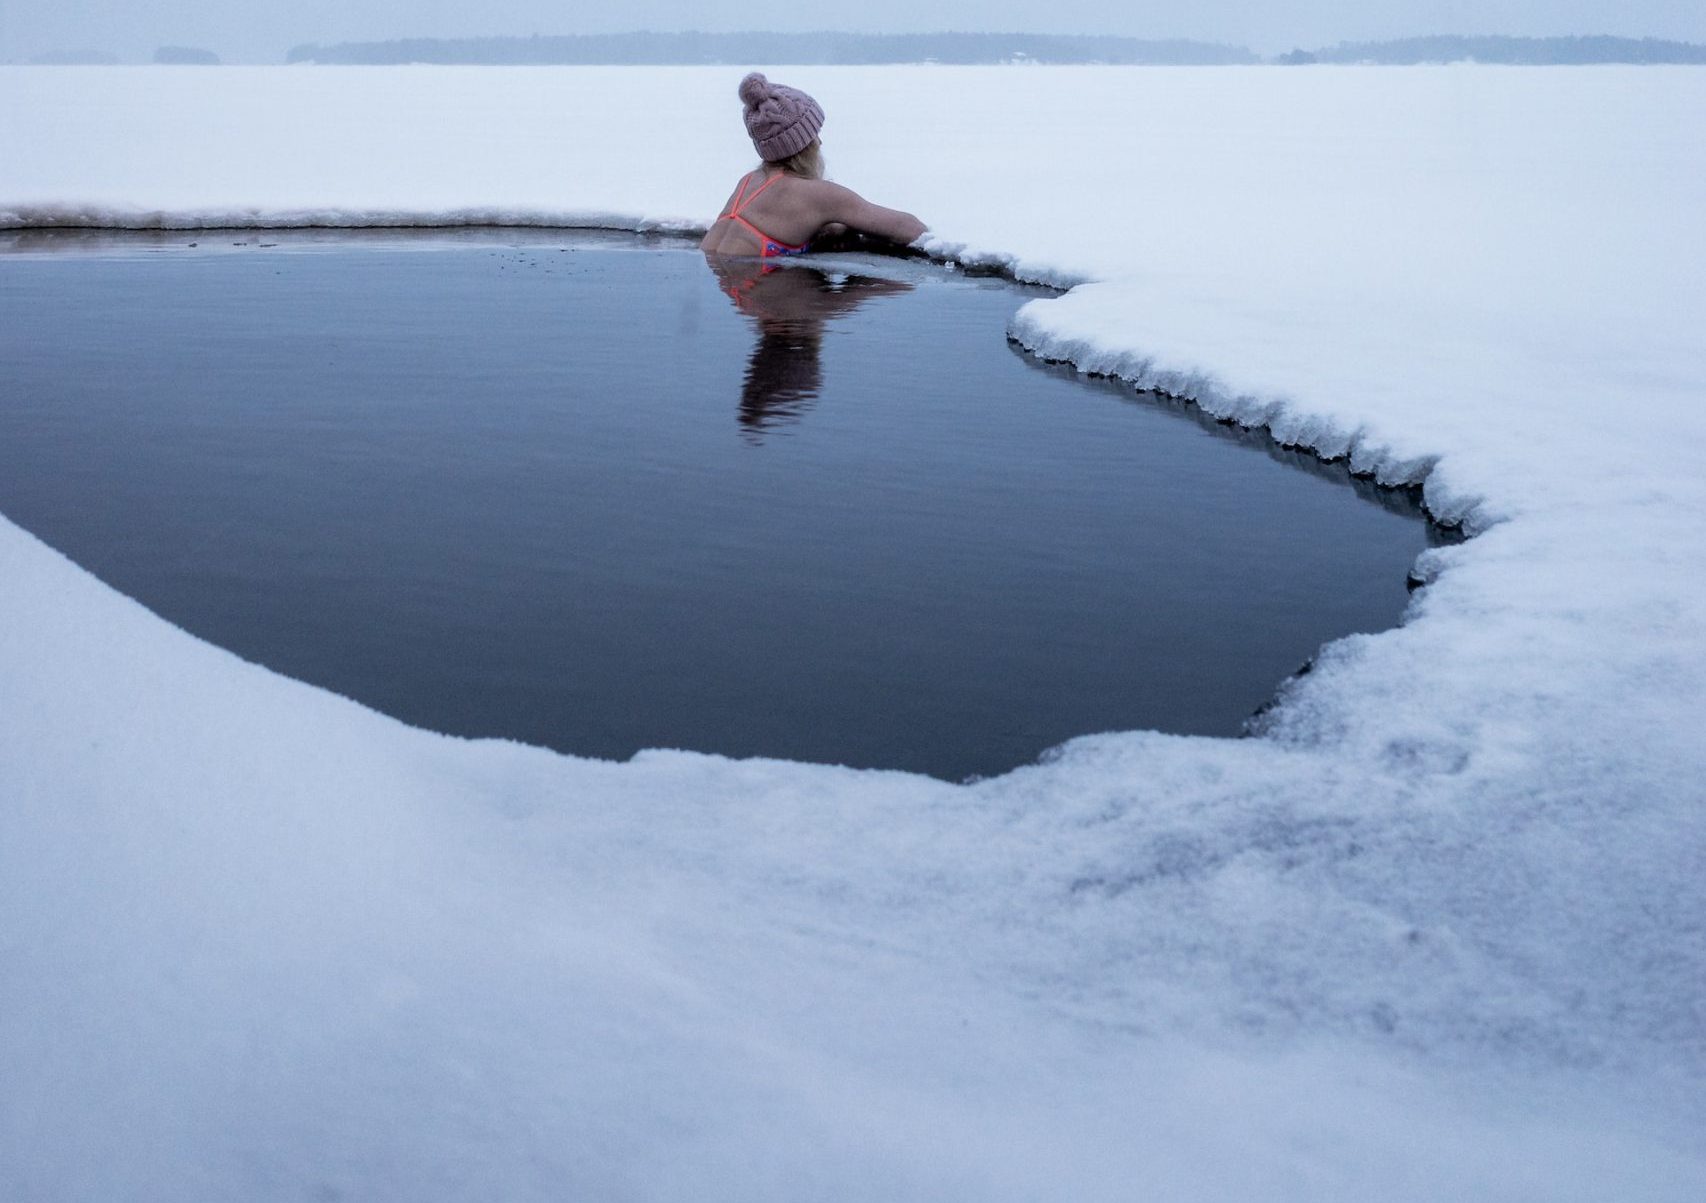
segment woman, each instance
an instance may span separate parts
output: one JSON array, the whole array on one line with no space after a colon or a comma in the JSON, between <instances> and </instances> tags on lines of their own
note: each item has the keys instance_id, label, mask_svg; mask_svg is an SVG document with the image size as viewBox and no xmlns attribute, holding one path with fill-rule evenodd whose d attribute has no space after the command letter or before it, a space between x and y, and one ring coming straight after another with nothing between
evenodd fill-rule
<instances>
[{"instance_id":1,"label":"woman","mask_svg":"<svg viewBox=\"0 0 1706 1203\"><path fill-rule=\"evenodd\" d=\"M701 244L706 254L770 258L805 253L814 237L850 230L907 244L924 234L926 226L911 214L870 203L848 188L823 180L821 146L818 136L824 117L821 107L803 91L770 83L763 74L751 73L742 80L739 90L746 127L760 156L761 165L744 176Z\"/></svg>"}]
</instances>

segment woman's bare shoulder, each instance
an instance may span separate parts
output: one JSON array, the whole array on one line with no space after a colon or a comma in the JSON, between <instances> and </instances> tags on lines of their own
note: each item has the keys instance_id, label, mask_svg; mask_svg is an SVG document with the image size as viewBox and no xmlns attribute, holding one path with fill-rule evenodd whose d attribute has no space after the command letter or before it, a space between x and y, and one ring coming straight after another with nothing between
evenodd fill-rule
<instances>
[{"instance_id":1,"label":"woman's bare shoulder","mask_svg":"<svg viewBox=\"0 0 1706 1203\"><path fill-rule=\"evenodd\" d=\"M855 191L842 185L827 180L809 180L800 182L812 189L807 194L823 222L837 222L855 229L907 244L926 230L924 223L910 213L873 203Z\"/></svg>"},{"instance_id":2,"label":"woman's bare shoulder","mask_svg":"<svg viewBox=\"0 0 1706 1203\"><path fill-rule=\"evenodd\" d=\"M797 178L795 182L798 191L802 194L825 203L836 203L859 202L863 200L857 192L841 184L824 179Z\"/></svg>"}]
</instances>

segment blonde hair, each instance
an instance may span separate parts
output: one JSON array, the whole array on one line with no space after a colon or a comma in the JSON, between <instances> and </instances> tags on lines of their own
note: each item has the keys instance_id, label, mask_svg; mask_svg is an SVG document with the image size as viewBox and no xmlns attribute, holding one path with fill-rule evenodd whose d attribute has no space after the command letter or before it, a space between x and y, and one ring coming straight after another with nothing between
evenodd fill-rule
<instances>
[{"instance_id":1,"label":"blonde hair","mask_svg":"<svg viewBox=\"0 0 1706 1203\"><path fill-rule=\"evenodd\" d=\"M764 169L774 168L798 177L810 179L822 179L825 175L820 141L814 138L807 146L788 158L761 164Z\"/></svg>"}]
</instances>

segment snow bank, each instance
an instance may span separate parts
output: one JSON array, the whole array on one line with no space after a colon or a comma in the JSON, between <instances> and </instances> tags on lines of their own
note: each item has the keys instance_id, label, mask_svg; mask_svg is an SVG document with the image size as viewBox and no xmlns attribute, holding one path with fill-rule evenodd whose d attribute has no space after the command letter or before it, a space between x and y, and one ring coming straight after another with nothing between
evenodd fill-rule
<instances>
[{"instance_id":1,"label":"snow bank","mask_svg":"<svg viewBox=\"0 0 1706 1203\"><path fill-rule=\"evenodd\" d=\"M1421 481L1430 508L1479 537L1429 553L1404 627L1335 643L1284 694L1262 739L1226 742L1126 732L1079 739L1047 763L964 788L897 774L653 752L619 766L418 732L194 642L0 522L0 1181L9 1197L706 1197L1691 1198L1706 1184L1706 848L1703 601L1706 259L1706 71L1451 69L777 69L824 101L835 174L932 222L935 250L1078 288L1021 310L1011 333L1037 352L1162 387L1389 480ZM0 70L0 219L12 226L508 221L691 225L713 214L746 158L726 70L226 69Z\"/></svg>"}]
</instances>

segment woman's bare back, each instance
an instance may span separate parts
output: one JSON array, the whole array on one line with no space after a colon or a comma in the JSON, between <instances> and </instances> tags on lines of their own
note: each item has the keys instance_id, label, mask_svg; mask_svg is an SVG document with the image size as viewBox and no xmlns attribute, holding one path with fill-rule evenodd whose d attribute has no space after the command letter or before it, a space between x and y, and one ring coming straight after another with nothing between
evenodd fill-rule
<instances>
[{"instance_id":1,"label":"woman's bare back","mask_svg":"<svg viewBox=\"0 0 1706 1203\"><path fill-rule=\"evenodd\" d=\"M839 184L761 168L747 174L731 193L720 216L707 233L700 247L709 254L758 255L762 251L757 235L727 215L744 195L741 215L771 240L792 246L804 245L828 228L837 225L905 244L913 241L927 229L914 215L873 204Z\"/></svg>"}]
</instances>

